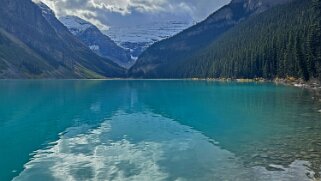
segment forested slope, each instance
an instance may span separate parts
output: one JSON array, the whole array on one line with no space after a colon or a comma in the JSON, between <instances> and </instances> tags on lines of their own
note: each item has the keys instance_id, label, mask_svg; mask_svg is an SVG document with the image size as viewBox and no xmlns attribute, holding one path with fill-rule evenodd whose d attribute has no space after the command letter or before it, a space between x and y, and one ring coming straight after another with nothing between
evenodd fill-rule
<instances>
[{"instance_id":1,"label":"forested slope","mask_svg":"<svg viewBox=\"0 0 321 181\"><path fill-rule=\"evenodd\" d=\"M292 0L232 0L232 1L215 12L203 21L189 28L174 36L156 43L143 52L133 67L129 71L131 76L138 77L142 77L155 78L172 73L167 69L175 64L184 63L187 59L208 46L219 37L231 28L251 17L261 13L277 5L287 3Z\"/></svg>"},{"instance_id":2,"label":"forested slope","mask_svg":"<svg viewBox=\"0 0 321 181\"><path fill-rule=\"evenodd\" d=\"M321 16L320 11L320 0L297 0L281 5L275 6L263 12L253 15L227 31L214 40L208 46L197 51L197 53L190 55L183 60L179 59L173 60L161 65L153 64L144 64L145 69L137 74L131 74L134 76L140 76L150 78L264 78L268 79L292 77L308 80L312 78L321 78L320 20ZM148 56L141 59L150 58L161 56L160 54L150 54L147 51ZM139 70L139 61L134 69ZM165 59L168 56L163 51Z\"/></svg>"},{"instance_id":3,"label":"forested slope","mask_svg":"<svg viewBox=\"0 0 321 181\"><path fill-rule=\"evenodd\" d=\"M320 19L320 0L300 0L289 4L274 8L262 14L252 18L227 32L209 47L183 65L176 65L172 68L178 71L170 76L196 77L207 77L250 78L261 77L265 78L288 77L302 78L308 80L311 78L321 78Z\"/></svg>"}]
</instances>

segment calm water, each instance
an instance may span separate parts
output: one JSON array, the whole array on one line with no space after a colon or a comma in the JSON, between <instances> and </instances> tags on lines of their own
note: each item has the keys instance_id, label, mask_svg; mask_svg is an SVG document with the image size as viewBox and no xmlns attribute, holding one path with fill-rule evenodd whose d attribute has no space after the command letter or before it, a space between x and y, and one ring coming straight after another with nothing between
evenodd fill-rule
<instances>
[{"instance_id":1,"label":"calm water","mask_svg":"<svg viewBox=\"0 0 321 181\"><path fill-rule=\"evenodd\" d=\"M321 107L320 101L312 98L314 94L302 89L271 84L238 83L223 83L199 81L90 81L0 81L0 180L29 180L33 181L68 180L225 180L240 180L309 180L320 177L321 167L321 115L318 111Z\"/></svg>"}]
</instances>

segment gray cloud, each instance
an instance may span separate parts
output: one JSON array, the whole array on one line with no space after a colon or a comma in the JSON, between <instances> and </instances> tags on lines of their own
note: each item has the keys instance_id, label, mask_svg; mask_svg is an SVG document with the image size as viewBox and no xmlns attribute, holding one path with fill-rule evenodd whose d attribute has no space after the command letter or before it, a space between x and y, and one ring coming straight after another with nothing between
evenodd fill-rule
<instances>
[{"instance_id":1,"label":"gray cloud","mask_svg":"<svg viewBox=\"0 0 321 181\"><path fill-rule=\"evenodd\" d=\"M40 0L53 9L58 16L71 15L75 15L87 20L104 30L108 29L108 26L112 26L115 24L120 24L143 23L149 21L164 21L174 19L182 19L190 21L200 21L217 9L230 1L231 0Z\"/></svg>"}]
</instances>

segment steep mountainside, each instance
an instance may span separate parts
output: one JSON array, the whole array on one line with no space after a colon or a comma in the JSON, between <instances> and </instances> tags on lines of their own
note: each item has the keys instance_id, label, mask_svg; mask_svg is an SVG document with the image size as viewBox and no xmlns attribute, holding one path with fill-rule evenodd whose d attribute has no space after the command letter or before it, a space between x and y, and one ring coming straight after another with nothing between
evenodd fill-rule
<instances>
[{"instance_id":1,"label":"steep mountainside","mask_svg":"<svg viewBox=\"0 0 321 181\"><path fill-rule=\"evenodd\" d=\"M107 58L111 60L119 65L123 67L128 68L133 65L134 61L131 58L129 50L125 50L125 49L119 46L112 40L107 36L102 33L97 27L90 23L78 17L72 16L65 16L58 19L68 28L70 32L86 45L93 51L100 56Z\"/></svg>"},{"instance_id":2,"label":"steep mountainside","mask_svg":"<svg viewBox=\"0 0 321 181\"><path fill-rule=\"evenodd\" d=\"M28 78L55 77L59 78L63 73L67 74L67 70L63 69L54 71L54 67L48 62L40 56L33 50L14 36L4 30L5 29L0 28L0 78ZM73 76L73 74L69 74L68 76Z\"/></svg>"},{"instance_id":3,"label":"steep mountainside","mask_svg":"<svg viewBox=\"0 0 321 181\"><path fill-rule=\"evenodd\" d=\"M314 50L315 48L320 47L320 43L313 43L321 39L314 36L321 31L316 29L317 24L316 17L316 11L313 10L313 4L311 0L298 0L298 1L272 9L256 17L251 18L247 21L232 29L221 37L209 47L196 56L187 61L186 65L175 65L181 68L175 76L192 77L206 77L251 78L261 77L271 79L278 77L284 78L289 77L301 78L307 80L314 78L321 78L321 62L317 55L321 53L321 50Z\"/></svg>"},{"instance_id":4,"label":"steep mountainside","mask_svg":"<svg viewBox=\"0 0 321 181\"><path fill-rule=\"evenodd\" d=\"M1 63L0 74L0 78L91 78L123 76L123 69L118 66L109 60L101 58L94 53L73 36L55 17L53 13L43 13L39 7L29 0L22 1L14 0L1 0L0 13L0 48L0 59Z\"/></svg>"},{"instance_id":5,"label":"steep mountainside","mask_svg":"<svg viewBox=\"0 0 321 181\"><path fill-rule=\"evenodd\" d=\"M258 78L260 77L268 79L292 77L304 79L304 80L317 79L321 80L321 38L320 33L321 31L320 0L298 0L288 4L273 8L240 24L223 35L215 41L212 45L205 49L195 56L186 60L184 63L177 64L173 64L167 68L167 72L164 72L163 76L168 77L184 77L215 78Z\"/></svg>"},{"instance_id":6,"label":"steep mountainside","mask_svg":"<svg viewBox=\"0 0 321 181\"><path fill-rule=\"evenodd\" d=\"M218 38L222 34L231 28L250 17L250 16L259 14L276 5L283 4L292 0L233 0L232 2L211 15L205 20L171 38L156 43L149 48L141 55L136 63L129 72L132 76L139 77L161 77L167 70L168 66L182 62L202 49L206 47Z\"/></svg>"}]
</instances>

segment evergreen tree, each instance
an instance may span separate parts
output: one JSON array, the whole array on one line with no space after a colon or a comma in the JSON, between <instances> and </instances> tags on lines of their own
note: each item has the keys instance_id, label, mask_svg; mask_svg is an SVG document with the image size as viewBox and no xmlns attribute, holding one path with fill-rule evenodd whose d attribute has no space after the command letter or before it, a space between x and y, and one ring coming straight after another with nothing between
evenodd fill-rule
<instances>
[{"instance_id":1,"label":"evergreen tree","mask_svg":"<svg viewBox=\"0 0 321 181\"><path fill-rule=\"evenodd\" d=\"M175 78L192 78L196 77L201 78L264 78L268 79L293 77L308 80L316 78L321 79L321 11L320 0L296 0L292 2L272 8L260 14L251 16L246 20L224 33L212 42L209 46L202 49L191 57L176 58L175 60L163 65L161 63L155 74L158 77ZM174 56L171 52L161 52L161 56L165 59ZM149 54L151 58L153 54Z\"/></svg>"},{"instance_id":2,"label":"evergreen tree","mask_svg":"<svg viewBox=\"0 0 321 181\"><path fill-rule=\"evenodd\" d=\"M312 53L314 57L316 67L316 71L319 79L321 80L321 0L313 0L313 3L314 23L312 28L313 32L313 37L311 46L312 50Z\"/></svg>"}]
</instances>

